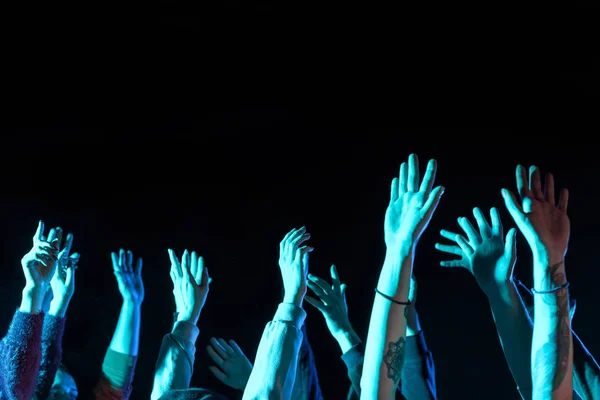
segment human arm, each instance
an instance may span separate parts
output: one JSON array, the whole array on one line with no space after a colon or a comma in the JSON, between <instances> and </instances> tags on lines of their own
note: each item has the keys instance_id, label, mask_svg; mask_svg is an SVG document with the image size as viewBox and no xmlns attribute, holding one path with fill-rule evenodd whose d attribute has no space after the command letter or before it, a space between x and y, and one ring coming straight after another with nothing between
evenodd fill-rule
<instances>
[{"instance_id":1,"label":"human arm","mask_svg":"<svg viewBox=\"0 0 600 400\"><path fill-rule=\"evenodd\" d=\"M477 229L464 217L459 217L457 221L465 234L461 235L444 230L441 231L441 236L453 242L453 245L437 244L435 249L461 257L458 259L440 262L443 267L460 267L466 269L475 277L476 281L488 299L506 361L523 399L530 400L532 395L531 361L531 350L532 328L527 311L519 295L513 279L513 271L516 261L516 229L511 229L504 238L503 228L498 210L494 207L490 211L490 225L480 208L474 208L473 213L477 225Z\"/></svg>"},{"instance_id":2,"label":"human arm","mask_svg":"<svg viewBox=\"0 0 600 400\"><path fill-rule=\"evenodd\" d=\"M144 297L144 287L142 277L142 270L143 262L141 258L136 259L134 267L134 257L132 252L121 249L119 253L111 253L114 274L117 281L118 288L123 300L117 324L102 364L102 377L94 389L96 398L128 398L132 389L132 385L138 353L141 318L141 307Z\"/></svg>"},{"instance_id":3,"label":"human arm","mask_svg":"<svg viewBox=\"0 0 600 400\"><path fill-rule=\"evenodd\" d=\"M573 340L570 326L569 299L564 259L568 246L570 222L566 213L568 201L568 191L563 190L557 206L555 198L553 176L547 173L544 192L542 188L540 173L538 167L531 167L529 179L523 166L518 166L516 171L517 187L522 201L517 201L514 195L505 188L502 192L508 211L525 237L533 254L534 308L534 317L531 357L533 392L533 399L571 399L573 391L572 364L573 360Z\"/></svg>"},{"instance_id":4,"label":"human arm","mask_svg":"<svg viewBox=\"0 0 600 400\"><path fill-rule=\"evenodd\" d=\"M221 338L211 338L207 350L209 355L216 365L209 367L210 371L223 383L232 388L243 391L247 384L253 368L252 364L237 343L233 340L226 341Z\"/></svg>"},{"instance_id":5,"label":"human arm","mask_svg":"<svg viewBox=\"0 0 600 400\"><path fill-rule=\"evenodd\" d=\"M58 245L56 239L49 242L43 237L44 223L40 221L33 239L33 248L22 258L21 263L26 281L22 294L22 302L14 317L7 333L0 344L0 391L5 399L30 399L34 395L41 357L41 342L44 318L42 310L43 299L55 271L58 257Z\"/></svg>"},{"instance_id":6,"label":"human arm","mask_svg":"<svg viewBox=\"0 0 600 400\"><path fill-rule=\"evenodd\" d=\"M175 322L172 331L164 337L157 360L151 399L156 400L169 390L188 389L190 384L195 357L195 343L199 334L197 323L209 292L210 278L202 257L198 257L196 252L189 253L186 249L180 262L172 249L168 250L171 263L170 275L174 287L173 292L177 312Z\"/></svg>"},{"instance_id":7,"label":"human arm","mask_svg":"<svg viewBox=\"0 0 600 400\"><path fill-rule=\"evenodd\" d=\"M390 200L386 214L384 225L386 248L386 255L377 286L377 291L372 310L366 346L363 372L361 380L361 399L394 399L401 376L405 358L405 352L409 289L416 246L422 233L426 228L438 204L443 191L442 186L432 189L436 170L435 160L430 160L423 180L420 185L418 161L416 155L411 155L408 162L401 165L399 178L393 178Z\"/></svg>"},{"instance_id":8,"label":"human arm","mask_svg":"<svg viewBox=\"0 0 600 400\"><path fill-rule=\"evenodd\" d=\"M304 228L294 229L287 234L280 244L280 254L279 263L284 289L284 300L279 306L272 321L267 324L263 333L257 352L253 369L243 394L243 399L288 399L291 395L295 377L299 351L303 335L301 329L306 316L302 306L307 287L306 278L308 271L308 254L313 248L302 244L311 237Z\"/></svg>"}]
</instances>

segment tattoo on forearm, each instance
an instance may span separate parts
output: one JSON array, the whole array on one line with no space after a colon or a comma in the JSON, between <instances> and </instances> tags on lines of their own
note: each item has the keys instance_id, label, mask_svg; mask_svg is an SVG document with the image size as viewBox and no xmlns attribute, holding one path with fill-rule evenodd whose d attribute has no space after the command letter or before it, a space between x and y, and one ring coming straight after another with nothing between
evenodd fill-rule
<instances>
[{"instance_id":1,"label":"tattoo on forearm","mask_svg":"<svg viewBox=\"0 0 600 400\"><path fill-rule=\"evenodd\" d=\"M383 360L387 368L387 378L397 383L400 381L405 358L405 346L406 342L405 337L401 337L395 342L390 342L386 353ZM405 319L407 320L408 316L408 306L406 306L404 312Z\"/></svg>"},{"instance_id":2,"label":"tattoo on forearm","mask_svg":"<svg viewBox=\"0 0 600 400\"><path fill-rule=\"evenodd\" d=\"M545 294L539 294L541 300L546 304L557 308L551 312L556 319L557 325L553 334L548 338L548 342L541 347L537 352L535 356L535 364L537 380L541 386L552 380L552 391L556 390L563 382L566 376L569 366L569 357L571 342L571 333L569 309L569 296L567 288L562 288L553 293ZM541 290L551 290L555 288L566 284L566 278L564 273L558 269L564 264L561 262L551 266L548 268L546 277Z\"/></svg>"}]
</instances>

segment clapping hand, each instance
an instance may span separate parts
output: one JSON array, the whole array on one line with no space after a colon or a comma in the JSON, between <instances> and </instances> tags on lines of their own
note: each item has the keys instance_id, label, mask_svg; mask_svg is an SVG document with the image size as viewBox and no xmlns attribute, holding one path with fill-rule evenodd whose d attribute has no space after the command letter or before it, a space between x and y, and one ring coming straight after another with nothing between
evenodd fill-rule
<instances>
[{"instance_id":1,"label":"clapping hand","mask_svg":"<svg viewBox=\"0 0 600 400\"><path fill-rule=\"evenodd\" d=\"M113 271L117 281L119 290L123 298L123 302L139 305L143 302L144 296L144 287L142 277L142 267L143 263L142 258L138 258L135 264L135 268L133 265L134 258L132 252L121 249L118 255L114 251L111 255L113 267Z\"/></svg>"},{"instance_id":2,"label":"clapping hand","mask_svg":"<svg viewBox=\"0 0 600 400\"><path fill-rule=\"evenodd\" d=\"M24 255L21 261L22 266L26 280L26 286L29 287L47 290L54 274L58 263L59 244L59 240L55 238L51 241L47 241L43 236L44 228L44 223L40 220L35 234L33 237L33 247L28 253Z\"/></svg>"},{"instance_id":3,"label":"clapping hand","mask_svg":"<svg viewBox=\"0 0 600 400\"><path fill-rule=\"evenodd\" d=\"M210 371L221 381L225 384L235 389L244 390L252 371L253 366L241 349L234 340L229 340L229 343L222 339L211 338L210 343L207 347L208 354L217 365L209 367Z\"/></svg>"},{"instance_id":4,"label":"clapping hand","mask_svg":"<svg viewBox=\"0 0 600 400\"><path fill-rule=\"evenodd\" d=\"M204 260L193 251L191 255L186 249L182 256L181 263L172 249L168 249L171 265L170 275L174 286L173 292L178 316L178 321L187 321L196 324L206 300L209 290L209 285L211 280L208 273L208 269L204 265Z\"/></svg>"},{"instance_id":5,"label":"clapping hand","mask_svg":"<svg viewBox=\"0 0 600 400\"><path fill-rule=\"evenodd\" d=\"M306 232L306 227L298 229L292 229L284 238L280 244L280 253L279 264L285 292L284 298L284 302L294 304L298 306L301 305L307 290L306 278L308 271L308 255L314 248L302 244L310 238L310 234Z\"/></svg>"},{"instance_id":6,"label":"clapping hand","mask_svg":"<svg viewBox=\"0 0 600 400\"><path fill-rule=\"evenodd\" d=\"M511 228L504 239L503 228L498 210L494 208L490 209L491 227L480 208L474 208L473 213L478 228L476 230L466 217L459 217L458 222L466 236L444 230L440 232L441 236L455 243L454 245L436 244L435 248L440 251L461 257L459 259L440 262L443 267L462 267L471 272L482 290L487 293L495 290L512 280L512 274L516 259L516 229Z\"/></svg>"}]
</instances>

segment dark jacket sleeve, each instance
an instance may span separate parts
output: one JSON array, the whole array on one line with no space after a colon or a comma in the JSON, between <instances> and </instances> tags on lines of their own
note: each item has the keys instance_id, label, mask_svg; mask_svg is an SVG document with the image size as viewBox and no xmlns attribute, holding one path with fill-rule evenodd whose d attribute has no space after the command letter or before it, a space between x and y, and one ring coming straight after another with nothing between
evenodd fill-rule
<instances>
[{"instance_id":1,"label":"dark jacket sleeve","mask_svg":"<svg viewBox=\"0 0 600 400\"><path fill-rule=\"evenodd\" d=\"M11 400L32 399L40 366L41 352L41 338L44 314L30 314L17 311L14 316L7 334L0 343L0 390L3 399Z\"/></svg>"},{"instance_id":2,"label":"dark jacket sleeve","mask_svg":"<svg viewBox=\"0 0 600 400\"><path fill-rule=\"evenodd\" d=\"M37 399L47 399L59 366L62 356L62 340L66 319L60 317L49 315L45 315L41 339L41 359L39 372L37 378L37 383L35 389L35 395Z\"/></svg>"},{"instance_id":3,"label":"dark jacket sleeve","mask_svg":"<svg viewBox=\"0 0 600 400\"><path fill-rule=\"evenodd\" d=\"M401 383L398 389L397 398L403 398L419 400L436 400L435 371L433 357L426 345L423 333L422 331L417 335L406 338L406 356L402 376ZM347 397L348 400L358 400L360 397L360 383L364 358L364 344L360 343L341 356L348 369L348 375L352 385Z\"/></svg>"}]
</instances>

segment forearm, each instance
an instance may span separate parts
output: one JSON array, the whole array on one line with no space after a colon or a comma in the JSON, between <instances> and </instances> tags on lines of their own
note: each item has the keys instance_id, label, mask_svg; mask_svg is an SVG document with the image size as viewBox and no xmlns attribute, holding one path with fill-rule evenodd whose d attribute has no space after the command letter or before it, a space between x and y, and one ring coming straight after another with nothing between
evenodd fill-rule
<instances>
[{"instance_id":1,"label":"forearm","mask_svg":"<svg viewBox=\"0 0 600 400\"><path fill-rule=\"evenodd\" d=\"M41 341L42 346L40 368L37 378L37 382L35 390L35 395L36 399L46 399L50 392L51 387L53 383L62 357L62 339L64 331L65 322L65 318L58 317L50 315L45 315Z\"/></svg>"},{"instance_id":2,"label":"forearm","mask_svg":"<svg viewBox=\"0 0 600 400\"><path fill-rule=\"evenodd\" d=\"M344 331L333 335L339 346L342 353L343 354L347 353L350 349L361 343L361 340L352 327L350 327Z\"/></svg>"},{"instance_id":3,"label":"forearm","mask_svg":"<svg viewBox=\"0 0 600 400\"><path fill-rule=\"evenodd\" d=\"M24 287L22 294L22 301L19 310L21 312L31 314L38 314L42 312L43 302L45 294L45 287Z\"/></svg>"},{"instance_id":4,"label":"forearm","mask_svg":"<svg viewBox=\"0 0 600 400\"><path fill-rule=\"evenodd\" d=\"M119 353L131 356L137 356L139 347L139 338L141 318L141 304L138 304L124 300L120 313L117 325L112 339L110 344L109 349Z\"/></svg>"},{"instance_id":5,"label":"forearm","mask_svg":"<svg viewBox=\"0 0 600 400\"><path fill-rule=\"evenodd\" d=\"M376 295L373 306L367 339L364 366L361 381L361 398L370 399L395 399L396 389L400 379L404 360L404 349L406 338L407 317L408 309L406 305L397 304L380 295ZM379 291L399 302L407 302L414 255L414 248L410 246L399 250L393 249L388 249L377 287Z\"/></svg>"},{"instance_id":6,"label":"forearm","mask_svg":"<svg viewBox=\"0 0 600 400\"><path fill-rule=\"evenodd\" d=\"M499 338L507 363L523 399L530 400L532 396L531 349L533 328L525 306L514 283L510 281L500 285L494 290L487 291L487 295Z\"/></svg>"},{"instance_id":7,"label":"forearm","mask_svg":"<svg viewBox=\"0 0 600 400\"><path fill-rule=\"evenodd\" d=\"M567 283L563 255L543 253L544 254L534 254L534 287L537 292L551 292L549 293L534 293L534 319L531 360L534 399L570 399L573 391L572 374L573 350L570 323L568 290L564 287L557 289Z\"/></svg>"},{"instance_id":8,"label":"forearm","mask_svg":"<svg viewBox=\"0 0 600 400\"><path fill-rule=\"evenodd\" d=\"M48 310L48 314L56 317L63 318L65 317L69 306L71 297L69 296L61 296L59 297L55 297L51 302Z\"/></svg>"}]
</instances>

